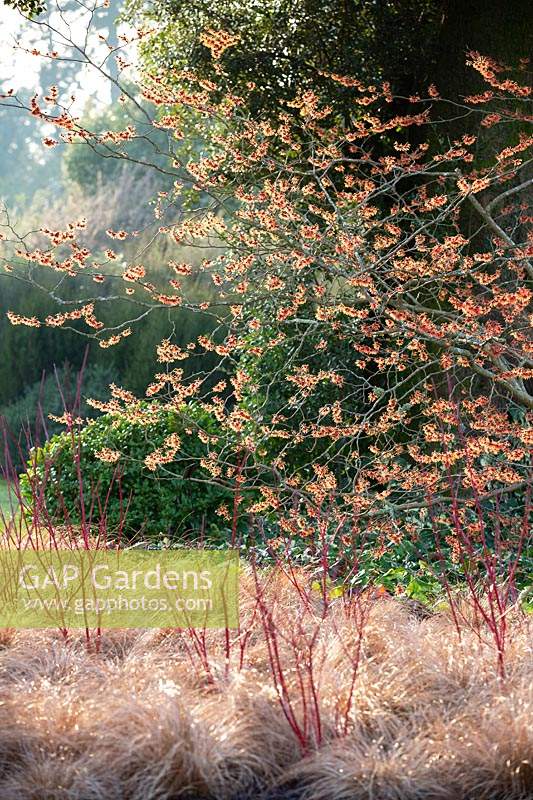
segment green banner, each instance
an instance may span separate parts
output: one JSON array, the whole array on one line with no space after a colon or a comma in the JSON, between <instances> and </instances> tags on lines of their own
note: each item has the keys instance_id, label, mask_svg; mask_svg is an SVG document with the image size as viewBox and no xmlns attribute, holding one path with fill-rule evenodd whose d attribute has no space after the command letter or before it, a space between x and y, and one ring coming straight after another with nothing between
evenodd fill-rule
<instances>
[{"instance_id":1,"label":"green banner","mask_svg":"<svg viewBox=\"0 0 533 800\"><path fill-rule=\"evenodd\" d=\"M239 612L239 559L237 551L181 550L145 551L133 550L0 550L0 627L31 628L82 628L86 627L115 628L133 627L150 628L237 628Z\"/></svg>"}]
</instances>

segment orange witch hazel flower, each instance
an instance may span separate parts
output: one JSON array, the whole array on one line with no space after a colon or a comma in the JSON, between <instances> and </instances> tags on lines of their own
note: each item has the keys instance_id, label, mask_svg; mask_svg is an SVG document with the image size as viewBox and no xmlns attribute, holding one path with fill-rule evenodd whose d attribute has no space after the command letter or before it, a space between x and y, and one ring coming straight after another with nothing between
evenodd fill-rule
<instances>
[{"instance_id":1,"label":"orange witch hazel flower","mask_svg":"<svg viewBox=\"0 0 533 800\"><path fill-rule=\"evenodd\" d=\"M40 327L41 325L40 321L34 316L32 317L28 317L21 315L15 313L9 310L6 314L11 324L16 326L21 325L29 327Z\"/></svg>"},{"instance_id":2,"label":"orange witch hazel flower","mask_svg":"<svg viewBox=\"0 0 533 800\"><path fill-rule=\"evenodd\" d=\"M116 463L121 458L121 454L117 451L107 447L95 452L95 456L100 460L107 463Z\"/></svg>"},{"instance_id":3,"label":"orange witch hazel flower","mask_svg":"<svg viewBox=\"0 0 533 800\"><path fill-rule=\"evenodd\" d=\"M150 471L154 471L160 466L174 461L176 455L181 445L180 437L175 433L173 433L165 439L163 446L150 453L145 459L144 462L147 467Z\"/></svg>"},{"instance_id":4,"label":"orange witch hazel flower","mask_svg":"<svg viewBox=\"0 0 533 800\"><path fill-rule=\"evenodd\" d=\"M225 51L236 44L240 41L240 37L221 30L215 31L217 30L208 29L200 35L200 41L211 51L212 57L216 60L220 59Z\"/></svg>"},{"instance_id":5,"label":"orange witch hazel flower","mask_svg":"<svg viewBox=\"0 0 533 800\"><path fill-rule=\"evenodd\" d=\"M118 334L116 334L106 339L99 340L99 346L104 349L106 349L110 347L118 344L125 338L132 334L132 330L129 326L122 331Z\"/></svg>"},{"instance_id":6,"label":"orange witch hazel flower","mask_svg":"<svg viewBox=\"0 0 533 800\"><path fill-rule=\"evenodd\" d=\"M178 346L171 344L170 339L164 339L157 347L158 362L169 363L179 360L185 359L189 357L189 353L185 352Z\"/></svg>"}]
</instances>

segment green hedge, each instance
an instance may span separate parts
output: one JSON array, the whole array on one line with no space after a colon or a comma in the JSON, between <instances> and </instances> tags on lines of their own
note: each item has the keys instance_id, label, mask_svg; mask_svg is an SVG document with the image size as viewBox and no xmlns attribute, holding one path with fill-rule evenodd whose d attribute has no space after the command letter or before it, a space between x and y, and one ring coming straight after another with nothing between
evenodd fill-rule
<instances>
[{"instance_id":1,"label":"green hedge","mask_svg":"<svg viewBox=\"0 0 533 800\"><path fill-rule=\"evenodd\" d=\"M44 446L33 451L28 462L26 473L21 476L22 491L28 508L33 507L36 487L41 487L46 505L46 512L55 523L64 523L66 515L74 523L80 522L80 491L75 452L79 448L83 490L86 514L95 498L104 506L109 491L109 497L105 511L108 529L116 529L127 504L127 514L124 531L129 536L142 532L151 535L163 534L174 538L196 536L203 530L208 537L219 539L226 536L228 524L215 512L223 502L231 509L233 495L230 490L214 484L200 464L208 449L195 433L199 428L212 435L218 433L217 422L204 411L194 406L187 406L180 412L157 409L150 424L141 424L116 414L106 414L87 424L73 436L68 431L54 436ZM153 472L144 465L145 457L162 445L170 433L177 433L181 440L181 446L174 460ZM102 462L95 454L105 448L120 452L121 458L115 463ZM102 515L97 502L93 504L92 523L97 524Z\"/></svg>"}]
</instances>

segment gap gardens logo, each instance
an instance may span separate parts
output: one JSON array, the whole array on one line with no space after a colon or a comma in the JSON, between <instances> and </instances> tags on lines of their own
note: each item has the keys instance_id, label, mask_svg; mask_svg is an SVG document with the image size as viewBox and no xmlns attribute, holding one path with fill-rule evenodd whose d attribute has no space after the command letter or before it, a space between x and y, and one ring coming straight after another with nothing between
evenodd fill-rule
<instances>
[{"instance_id":1,"label":"gap gardens logo","mask_svg":"<svg viewBox=\"0 0 533 800\"><path fill-rule=\"evenodd\" d=\"M132 550L34 551L0 550L0 626L22 628L78 628L83 627L118 628L126 627L235 628L238 624L238 596L239 560L237 551L179 550L161 552Z\"/></svg>"}]
</instances>

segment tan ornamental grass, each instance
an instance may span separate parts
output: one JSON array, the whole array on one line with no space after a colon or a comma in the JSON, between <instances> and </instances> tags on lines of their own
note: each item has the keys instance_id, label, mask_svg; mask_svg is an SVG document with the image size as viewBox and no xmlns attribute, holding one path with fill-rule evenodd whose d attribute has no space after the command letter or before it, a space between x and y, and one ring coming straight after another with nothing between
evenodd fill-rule
<instances>
[{"instance_id":1,"label":"tan ornamental grass","mask_svg":"<svg viewBox=\"0 0 533 800\"><path fill-rule=\"evenodd\" d=\"M459 638L452 617L444 611L422 620L400 599L338 602L326 606L297 589L284 575L274 575L264 587L263 599L270 615L269 634L258 609L256 588L250 575L243 583L241 631L231 631L229 656L224 631L195 637L190 631L105 631L87 647L84 632L72 631L66 639L55 631L3 631L0 645L0 800L261 800L526 800L533 797L533 707L531 622L517 611L510 619L505 680L500 679L491 638L466 625ZM282 704L289 701L297 724L309 719L307 747L303 749ZM269 636L276 642L286 695L280 693L268 651ZM311 687L315 693L319 726L311 711ZM313 661L309 684L309 644Z\"/></svg>"}]
</instances>

